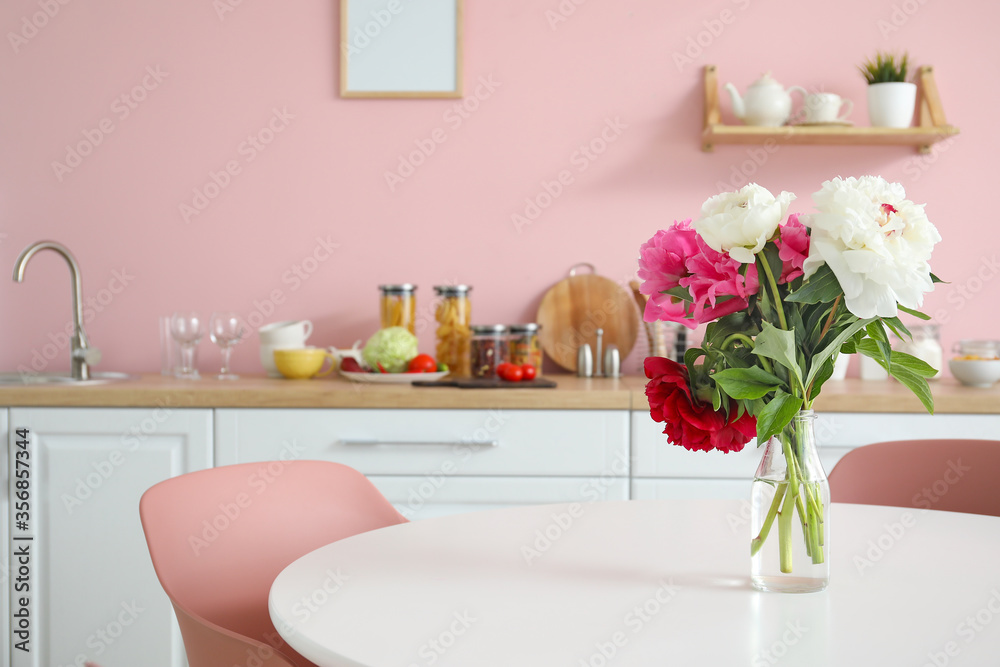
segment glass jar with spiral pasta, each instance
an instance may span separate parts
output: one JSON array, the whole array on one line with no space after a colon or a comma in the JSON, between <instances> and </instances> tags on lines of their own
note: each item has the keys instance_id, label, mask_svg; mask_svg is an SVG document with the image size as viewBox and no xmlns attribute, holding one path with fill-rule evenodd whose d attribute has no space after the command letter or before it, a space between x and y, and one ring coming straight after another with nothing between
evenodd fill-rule
<instances>
[{"instance_id":1,"label":"glass jar with spiral pasta","mask_svg":"<svg viewBox=\"0 0 1000 667\"><path fill-rule=\"evenodd\" d=\"M386 328L398 326L404 327L415 335L416 314L415 285L411 284L397 284L395 285L380 285L380 320L381 328Z\"/></svg>"},{"instance_id":2,"label":"glass jar with spiral pasta","mask_svg":"<svg viewBox=\"0 0 1000 667\"><path fill-rule=\"evenodd\" d=\"M439 299L435 312L435 318L437 323L436 334L436 357L438 362L446 364L454 377L469 377L471 373L471 306L469 298L470 285L454 285L452 286L435 286L434 289Z\"/></svg>"},{"instance_id":3,"label":"glass jar with spiral pasta","mask_svg":"<svg viewBox=\"0 0 1000 667\"><path fill-rule=\"evenodd\" d=\"M542 365L542 351L539 340L540 325L533 323L508 325L510 362L519 366L529 365L534 367L537 374L541 375Z\"/></svg>"}]
</instances>

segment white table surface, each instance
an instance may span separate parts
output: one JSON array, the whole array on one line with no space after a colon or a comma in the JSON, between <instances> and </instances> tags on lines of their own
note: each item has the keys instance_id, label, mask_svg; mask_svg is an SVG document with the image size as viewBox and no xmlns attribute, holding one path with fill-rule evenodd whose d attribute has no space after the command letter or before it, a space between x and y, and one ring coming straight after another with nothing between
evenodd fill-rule
<instances>
[{"instance_id":1,"label":"white table surface","mask_svg":"<svg viewBox=\"0 0 1000 667\"><path fill-rule=\"evenodd\" d=\"M270 592L271 619L290 645L320 666L408 667L429 665L470 667L714 665L905 666L1000 666L1000 518L934 511L837 504L831 508L831 584L825 592L799 595L756 592L749 584L749 504L729 501L623 501L587 504L538 506L444 517L377 530L323 547L294 562L278 576ZM546 549L538 531L557 537Z\"/></svg>"}]
</instances>

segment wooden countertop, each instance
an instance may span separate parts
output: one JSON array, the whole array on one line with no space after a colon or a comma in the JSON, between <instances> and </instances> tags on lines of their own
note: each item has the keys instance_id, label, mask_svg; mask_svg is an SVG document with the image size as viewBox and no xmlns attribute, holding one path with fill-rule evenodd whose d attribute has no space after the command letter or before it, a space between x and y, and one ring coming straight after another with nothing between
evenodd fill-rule
<instances>
[{"instance_id":1,"label":"wooden countertop","mask_svg":"<svg viewBox=\"0 0 1000 667\"><path fill-rule=\"evenodd\" d=\"M149 374L132 381L85 386L38 385L34 386L0 387L0 406L162 407L247 408L418 408L485 409L496 408L519 409L629 409L631 405L632 387L642 387L642 378L579 378L573 375L552 376L559 386L552 389L463 389L448 387L415 387L408 385L382 385L354 383L342 378L303 380L290 380L248 376L235 381L220 381L209 378L194 381Z\"/></svg>"},{"instance_id":2,"label":"wooden countertop","mask_svg":"<svg viewBox=\"0 0 1000 667\"><path fill-rule=\"evenodd\" d=\"M647 409L643 377L630 376L619 379L581 378L571 375L553 375L559 386L554 389L467 389L355 384L341 378L293 381L260 377L247 377L229 383L206 378L198 381L187 381L150 374L130 381L88 386L0 386L0 406L105 407L302 408L571 409ZM828 382L815 406L816 412L923 413L923 406L906 388L894 381L872 382L850 379ZM951 378L931 382L937 413L974 414L1000 414L1000 384L988 390L964 387Z\"/></svg>"}]
</instances>

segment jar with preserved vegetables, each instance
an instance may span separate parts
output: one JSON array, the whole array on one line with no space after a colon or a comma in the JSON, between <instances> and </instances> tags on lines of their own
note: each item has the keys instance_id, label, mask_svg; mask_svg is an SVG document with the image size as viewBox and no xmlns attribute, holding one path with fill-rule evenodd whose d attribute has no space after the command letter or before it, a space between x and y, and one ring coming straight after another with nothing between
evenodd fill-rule
<instances>
[{"instance_id":1,"label":"jar with preserved vegetables","mask_svg":"<svg viewBox=\"0 0 1000 667\"><path fill-rule=\"evenodd\" d=\"M530 365L534 367L537 374L541 375L542 359L542 351L539 340L540 325L534 323L509 325L509 340L510 362L518 366Z\"/></svg>"},{"instance_id":2,"label":"jar with preserved vegetables","mask_svg":"<svg viewBox=\"0 0 1000 667\"><path fill-rule=\"evenodd\" d=\"M446 363L453 377L469 377L471 373L471 307L469 299L470 286L464 285L435 286L434 290L440 299L436 308L435 316L437 321L436 338L436 355L438 363Z\"/></svg>"},{"instance_id":3,"label":"jar with preserved vegetables","mask_svg":"<svg viewBox=\"0 0 1000 667\"><path fill-rule=\"evenodd\" d=\"M471 372L473 377L480 378L496 378L496 366L508 360L507 337L507 326L499 325L475 325L471 327L472 336L471 341Z\"/></svg>"},{"instance_id":4,"label":"jar with preserved vegetables","mask_svg":"<svg viewBox=\"0 0 1000 667\"><path fill-rule=\"evenodd\" d=\"M416 316L415 285L411 284L398 284L396 285L380 285L380 320L381 328L398 326L404 327L415 335Z\"/></svg>"}]
</instances>

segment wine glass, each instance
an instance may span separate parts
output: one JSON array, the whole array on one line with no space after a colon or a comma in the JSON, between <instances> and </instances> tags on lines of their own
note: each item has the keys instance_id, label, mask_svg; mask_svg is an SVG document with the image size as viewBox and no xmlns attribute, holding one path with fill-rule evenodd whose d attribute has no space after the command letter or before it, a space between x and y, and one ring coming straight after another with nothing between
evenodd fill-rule
<instances>
[{"instance_id":1,"label":"wine glass","mask_svg":"<svg viewBox=\"0 0 1000 667\"><path fill-rule=\"evenodd\" d=\"M187 379L196 379L200 377L196 367L196 347L204 333L203 321L196 312L175 312L171 318L170 326L171 334L178 343L181 349L181 364L176 377Z\"/></svg>"},{"instance_id":2,"label":"wine glass","mask_svg":"<svg viewBox=\"0 0 1000 667\"><path fill-rule=\"evenodd\" d=\"M246 334L246 330L241 323L237 313L226 311L212 312L209 324L209 333L211 340L221 348L222 358L222 369L217 378L221 380L232 380L239 379L237 375L230 373L229 369L232 347L239 343Z\"/></svg>"}]
</instances>

